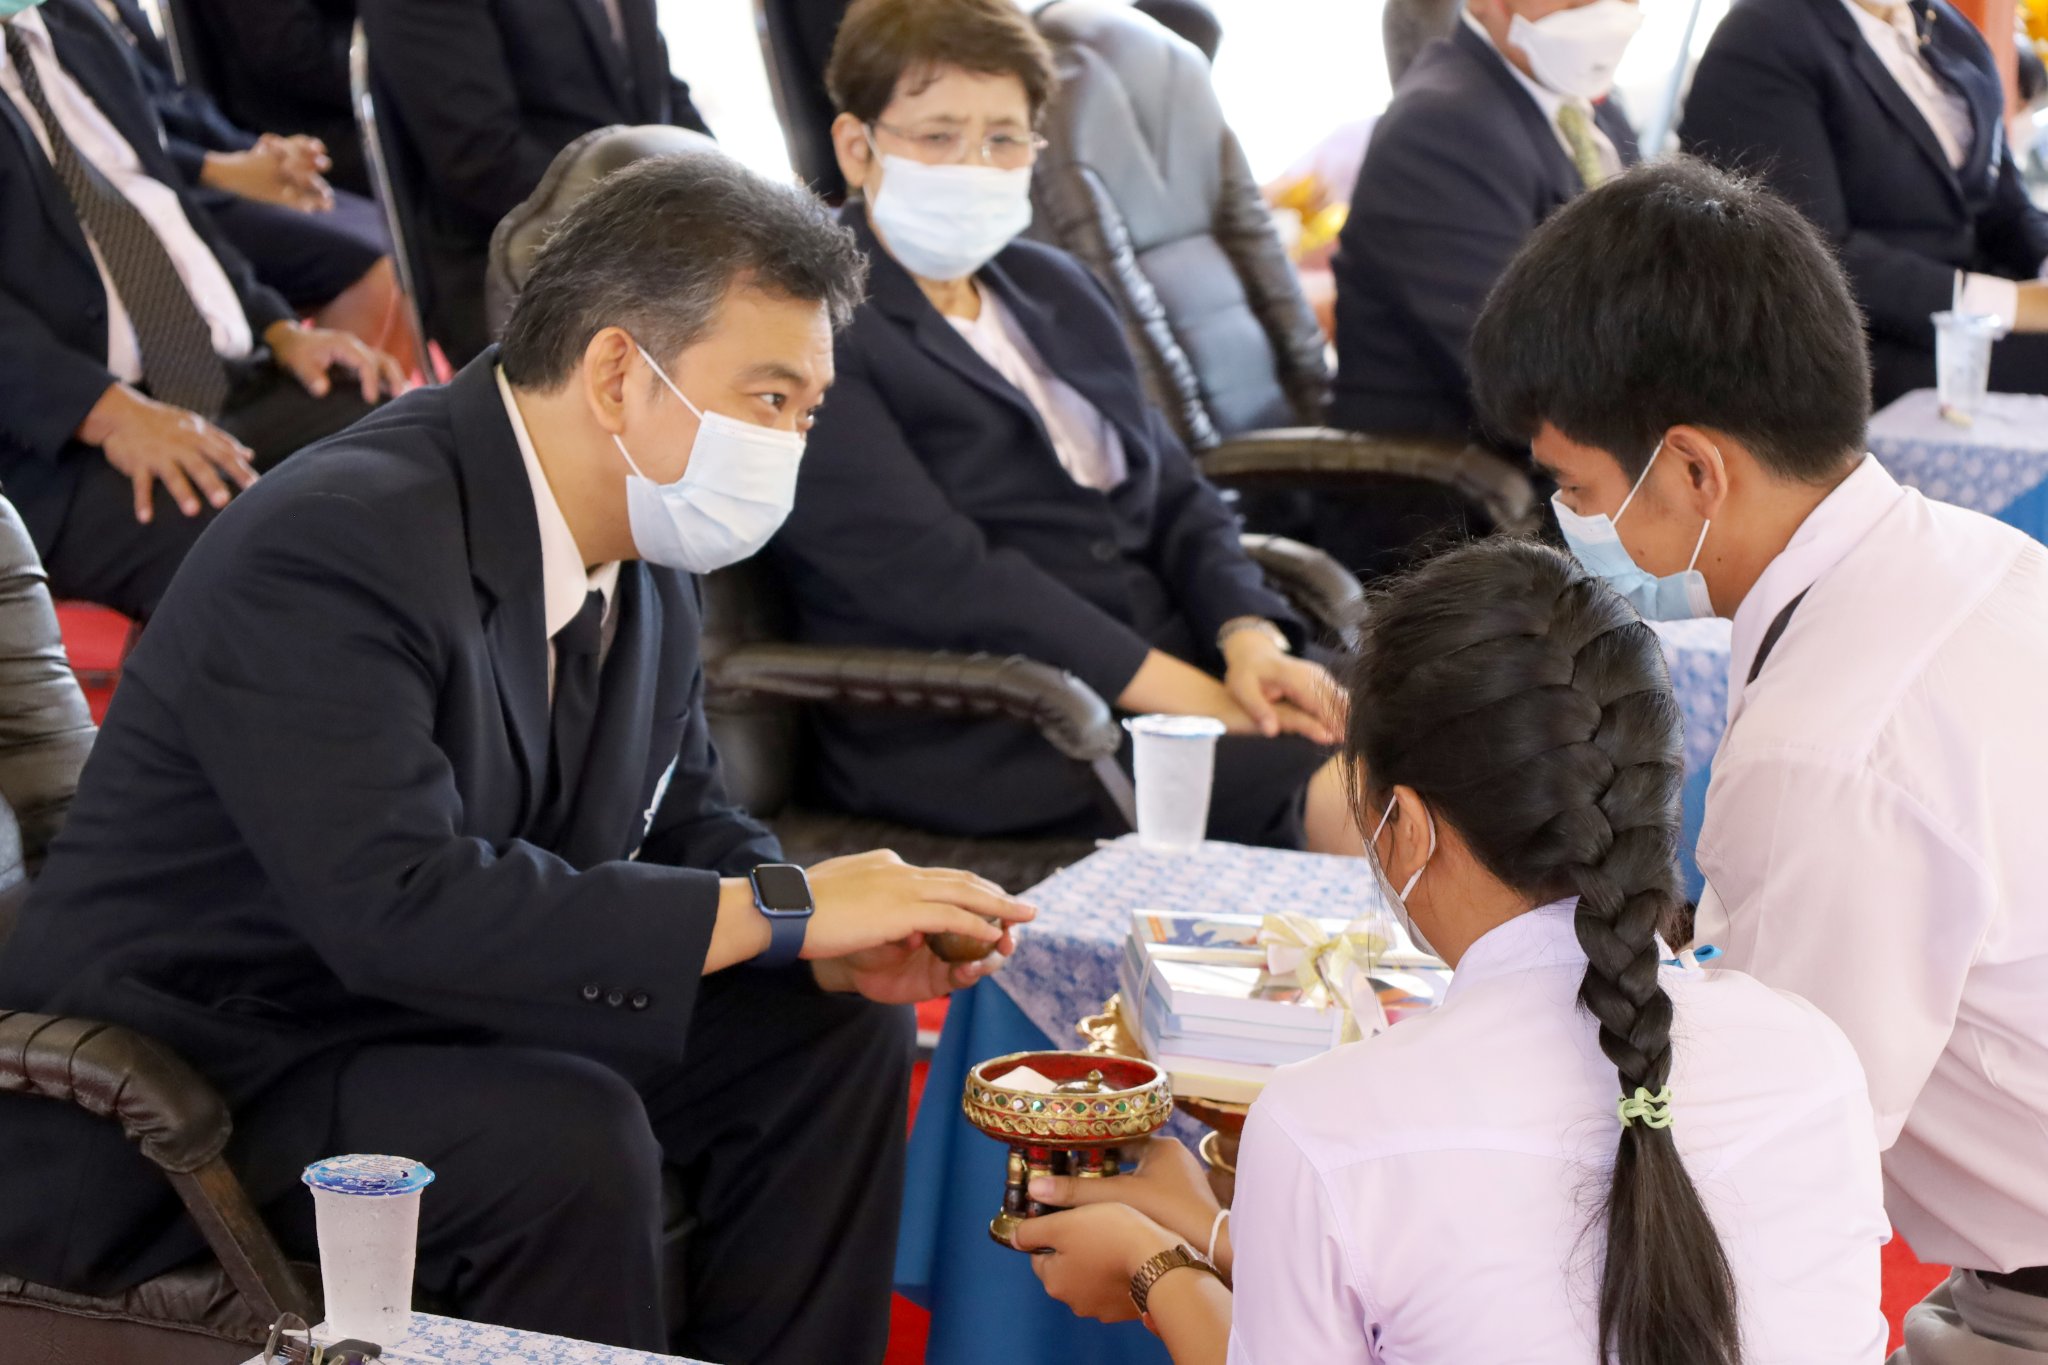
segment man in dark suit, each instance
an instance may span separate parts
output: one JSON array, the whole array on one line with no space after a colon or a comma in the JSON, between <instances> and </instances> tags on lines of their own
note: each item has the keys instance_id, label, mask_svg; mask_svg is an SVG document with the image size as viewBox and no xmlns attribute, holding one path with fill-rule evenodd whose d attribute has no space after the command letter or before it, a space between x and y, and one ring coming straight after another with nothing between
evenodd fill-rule
<instances>
[{"instance_id":1,"label":"man in dark suit","mask_svg":"<svg viewBox=\"0 0 2048 1365\"><path fill-rule=\"evenodd\" d=\"M102 26L47 25L33 6L0 24L0 242L0 477L35 538L57 594L97 601L138 617L150 614L205 519L262 468L354 419L384 391L404 384L394 362L351 335L301 327L282 298L261 284L193 197L164 149L162 131L122 44ZM338 386L329 372L337 365L360 381Z\"/></svg>"},{"instance_id":2,"label":"man in dark suit","mask_svg":"<svg viewBox=\"0 0 2048 1365\"><path fill-rule=\"evenodd\" d=\"M186 24L180 35L186 57L202 69L188 75L206 86L235 125L318 138L334 161L329 176L336 185L363 196L372 192L354 118L349 84L349 47L356 16L356 0L185 0L179 11Z\"/></svg>"},{"instance_id":3,"label":"man in dark suit","mask_svg":"<svg viewBox=\"0 0 2048 1365\"><path fill-rule=\"evenodd\" d=\"M1873 396L1878 404L1935 382L1933 314L1961 303L1965 311L1998 312L2016 331L1993 349L1991 388L2048 393L2048 285L2038 281L2048 262L2048 216L2031 201L2003 132L2004 90L1990 50L1971 22L1943 0L1893 6L1856 0L1741 0L1717 29L1694 77L1680 132L1683 148L1723 166L1752 172L1801 209L1834 241L1857 292L1871 340Z\"/></svg>"},{"instance_id":4,"label":"man in dark suit","mask_svg":"<svg viewBox=\"0 0 2048 1365\"><path fill-rule=\"evenodd\" d=\"M684 84L670 72L668 49L657 26L654 0L363 0L361 9L391 135L405 150L394 172L420 211L426 281L421 284L430 332L457 364L467 361L489 342L484 310L484 281L490 235L501 218L532 191L558 151L583 133L613 124L666 124L708 132Z\"/></svg>"},{"instance_id":5,"label":"man in dark suit","mask_svg":"<svg viewBox=\"0 0 2048 1365\"><path fill-rule=\"evenodd\" d=\"M699 497L801 435L831 378L831 332L858 299L862 269L851 245L808 197L711 156L647 161L604 183L572 211L535 264L504 342L442 388L414 393L262 482L205 536L131 659L66 826L0 965L0 1001L128 1024L172 1047L220 1089L235 1114L231 1161L290 1251L310 1254L315 1230L298 1171L325 1154L396 1151L439 1172L421 1213L419 1287L466 1317L651 1350L756 1362L879 1361L884 1348L912 1029L904 1004L980 978L995 960L949 969L916 936L954 930L988 941L1027 910L972 874L912 869L881 853L816 866L807 893L769 901L810 915L768 919L748 879L780 856L772 835L727 802L704 711L698 584L668 564L686 552L741 554L776 523ZM38 1102L0 1100L0 1272L89 1289L131 1284L199 1252L195 1231L115 1130ZM684 1320L663 1321L663 1166L680 1178L689 1230Z\"/></svg>"},{"instance_id":6,"label":"man in dark suit","mask_svg":"<svg viewBox=\"0 0 2048 1365\"><path fill-rule=\"evenodd\" d=\"M1366 432L1466 440L1476 435L1465 348L1486 293L1534 227L1578 193L1637 160L1635 138L1616 100L1586 73L1556 71L1550 80L1581 86L1576 92L1548 85L1522 43L1540 43L1545 18L1610 0L1471 0L1449 37L1430 42L1407 71L1373 133L1335 258L1338 369L1330 412L1332 424Z\"/></svg>"}]
</instances>

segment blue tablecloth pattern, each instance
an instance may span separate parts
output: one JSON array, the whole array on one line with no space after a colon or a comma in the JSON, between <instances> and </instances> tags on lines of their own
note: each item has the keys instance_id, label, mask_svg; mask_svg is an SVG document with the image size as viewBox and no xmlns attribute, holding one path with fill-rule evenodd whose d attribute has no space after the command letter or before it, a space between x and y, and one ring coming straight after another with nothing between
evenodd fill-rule
<instances>
[{"instance_id":1,"label":"blue tablecloth pattern","mask_svg":"<svg viewBox=\"0 0 2048 1365\"><path fill-rule=\"evenodd\" d=\"M1983 408L1966 428L1941 418L1934 389L1909 392L1872 416L1868 436L1869 449L1899 481L1933 498L1994 516L2040 539L2048 537L2048 433L2048 395L2001 393L1988 394Z\"/></svg>"},{"instance_id":2,"label":"blue tablecloth pattern","mask_svg":"<svg viewBox=\"0 0 2048 1365\"><path fill-rule=\"evenodd\" d=\"M701 1365L683 1358L605 1346L575 1340L425 1314L414 1313L409 1338L384 1350L379 1358L383 1365L679 1365ZM324 1342L334 1339L324 1328L315 1334ZM262 1365L259 1356L246 1365Z\"/></svg>"}]
</instances>

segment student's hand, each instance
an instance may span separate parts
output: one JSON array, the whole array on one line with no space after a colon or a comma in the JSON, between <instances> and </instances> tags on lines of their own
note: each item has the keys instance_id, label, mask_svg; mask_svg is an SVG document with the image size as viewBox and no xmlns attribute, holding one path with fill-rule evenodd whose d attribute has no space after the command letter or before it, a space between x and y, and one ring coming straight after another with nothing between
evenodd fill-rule
<instances>
[{"instance_id":1,"label":"student's hand","mask_svg":"<svg viewBox=\"0 0 2048 1365\"><path fill-rule=\"evenodd\" d=\"M256 201L275 204L301 212L318 213L333 209L333 192L321 173L330 165L324 146L316 139L263 134L254 147L242 152L207 152L200 174L201 183Z\"/></svg>"},{"instance_id":2,"label":"student's hand","mask_svg":"<svg viewBox=\"0 0 2048 1365\"><path fill-rule=\"evenodd\" d=\"M1018 1250L1033 1251L1032 1268L1049 1294L1078 1315L1112 1323L1136 1319L1139 1315L1130 1294L1130 1279L1151 1257L1181 1244L1183 1239L1125 1204L1107 1203L1024 1219L1016 1229L1012 1242Z\"/></svg>"},{"instance_id":3,"label":"student's hand","mask_svg":"<svg viewBox=\"0 0 2048 1365\"><path fill-rule=\"evenodd\" d=\"M1283 733L1299 734L1320 745L1334 745L1339 741L1344 721L1344 694L1334 678L1319 664L1287 654L1263 629L1241 629L1228 636L1223 645L1226 667L1224 686L1235 703L1249 716L1260 734L1270 737Z\"/></svg>"},{"instance_id":4,"label":"student's hand","mask_svg":"<svg viewBox=\"0 0 2048 1365\"><path fill-rule=\"evenodd\" d=\"M124 384L115 383L106 390L74 434L82 443L99 447L109 463L132 483L136 521L145 525L153 520L155 483L161 483L185 516L198 516L205 504L224 508L235 489L251 486L258 478L248 446L191 411L156 401Z\"/></svg>"},{"instance_id":5,"label":"student's hand","mask_svg":"<svg viewBox=\"0 0 2048 1365\"><path fill-rule=\"evenodd\" d=\"M844 983L849 972L858 972L878 988L891 979L899 990L936 981L940 973L917 960L917 955L939 962L923 945L923 935L951 932L1000 946L1010 926L1034 918L1036 910L982 878L966 871L918 868L907 864L890 851L875 851L822 862L807 870L814 903L801 957L817 962L854 958L856 963L827 970L825 975ZM903 951L900 957L876 953L893 945Z\"/></svg>"},{"instance_id":6,"label":"student's hand","mask_svg":"<svg viewBox=\"0 0 2048 1365\"><path fill-rule=\"evenodd\" d=\"M1200 1160L1176 1139L1156 1136L1144 1143L1136 1172L1104 1179L1041 1175L1030 1182L1030 1197L1041 1204L1068 1209L1115 1203L1132 1207L1200 1252L1205 1251L1220 1208ZM1217 1241L1217 1265L1228 1275L1230 1261L1227 1222Z\"/></svg>"},{"instance_id":7,"label":"student's hand","mask_svg":"<svg viewBox=\"0 0 2048 1365\"><path fill-rule=\"evenodd\" d=\"M954 964L942 961L925 946L925 934L919 933L901 941L840 958L813 962L814 974L820 986L827 991L856 993L883 1004L915 1004L965 989L999 970L1014 950L1022 928L1007 926L990 955L975 961Z\"/></svg>"},{"instance_id":8,"label":"student's hand","mask_svg":"<svg viewBox=\"0 0 2048 1365\"><path fill-rule=\"evenodd\" d=\"M272 351L278 365L295 376L314 397L325 397L333 387L328 371L337 365L357 376L365 404L376 404L382 395L397 396L408 388L405 372L395 359L348 333L309 327L290 321L279 321L265 330L263 339Z\"/></svg>"}]
</instances>

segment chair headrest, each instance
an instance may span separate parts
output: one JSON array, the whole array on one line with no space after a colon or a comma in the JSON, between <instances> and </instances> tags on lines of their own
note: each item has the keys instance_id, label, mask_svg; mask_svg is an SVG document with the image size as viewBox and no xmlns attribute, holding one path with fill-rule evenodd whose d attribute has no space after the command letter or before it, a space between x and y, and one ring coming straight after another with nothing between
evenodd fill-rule
<instances>
[{"instance_id":1,"label":"chair headrest","mask_svg":"<svg viewBox=\"0 0 2048 1365\"><path fill-rule=\"evenodd\" d=\"M491 239L486 286L486 313L493 335L501 330L519 290L528 276L536 252L570 209L601 180L628 165L650 157L684 155L727 155L713 139L692 130L662 125L614 125L584 134L558 152L535 190L500 221Z\"/></svg>"}]
</instances>

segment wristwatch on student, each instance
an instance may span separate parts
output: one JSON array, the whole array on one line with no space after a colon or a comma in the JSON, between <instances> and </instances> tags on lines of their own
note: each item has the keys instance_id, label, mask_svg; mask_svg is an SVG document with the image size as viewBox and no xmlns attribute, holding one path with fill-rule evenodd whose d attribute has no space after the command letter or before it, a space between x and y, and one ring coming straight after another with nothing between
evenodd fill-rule
<instances>
[{"instance_id":1,"label":"wristwatch on student","mask_svg":"<svg viewBox=\"0 0 2048 1365\"><path fill-rule=\"evenodd\" d=\"M1200 1253L1184 1243L1151 1257L1131 1277L1129 1294L1141 1317L1149 1317L1148 1301L1151 1290L1161 1277L1178 1268L1197 1268L1214 1276L1220 1281L1224 1278L1216 1266Z\"/></svg>"},{"instance_id":2,"label":"wristwatch on student","mask_svg":"<svg viewBox=\"0 0 2048 1365\"><path fill-rule=\"evenodd\" d=\"M1291 644L1285 632L1270 620L1254 615L1248 615L1229 619L1219 628L1216 639L1217 648L1220 652L1229 640L1236 635L1248 631L1257 631L1264 635L1283 653L1292 653Z\"/></svg>"},{"instance_id":3,"label":"wristwatch on student","mask_svg":"<svg viewBox=\"0 0 2048 1365\"><path fill-rule=\"evenodd\" d=\"M783 967L799 960L815 905L806 875L800 867L784 863L758 865L749 875L756 906L772 928L770 946L753 960L756 966Z\"/></svg>"}]
</instances>

